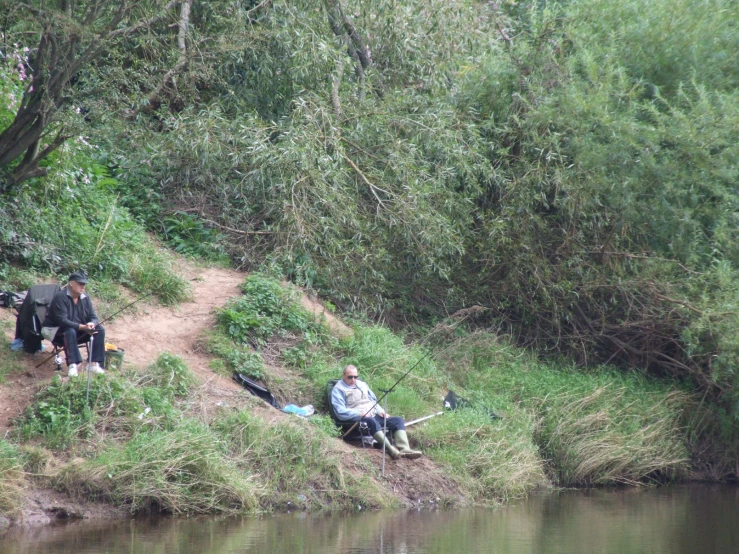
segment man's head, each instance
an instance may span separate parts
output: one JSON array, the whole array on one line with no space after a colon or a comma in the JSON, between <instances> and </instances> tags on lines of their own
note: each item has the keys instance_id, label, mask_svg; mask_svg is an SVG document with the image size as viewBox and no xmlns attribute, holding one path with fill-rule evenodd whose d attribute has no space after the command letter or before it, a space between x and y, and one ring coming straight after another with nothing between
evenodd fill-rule
<instances>
[{"instance_id":1,"label":"man's head","mask_svg":"<svg viewBox=\"0 0 739 554\"><path fill-rule=\"evenodd\" d=\"M353 365L347 365L344 369L342 379L344 383L350 386L355 386L357 382L358 374L358 369Z\"/></svg>"},{"instance_id":2,"label":"man's head","mask_svg":"<svg viewBox=\"0 0 739 554\"><path fill-rule=\"evenodd\" d=\"M71 273L69 277L67 286L70 293L73 298L79 298L84 291L87 281L87 277L85 273L81 271L76 271Z\"/></svg>"}]
</instances>

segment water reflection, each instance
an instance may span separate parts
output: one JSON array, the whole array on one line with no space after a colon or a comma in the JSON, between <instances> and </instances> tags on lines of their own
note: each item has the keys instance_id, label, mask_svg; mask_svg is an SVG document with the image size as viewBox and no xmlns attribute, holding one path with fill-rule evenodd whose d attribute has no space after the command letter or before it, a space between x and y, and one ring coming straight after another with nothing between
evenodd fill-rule
<instances>
[{"instance_id":1,"label":"water reflection","mask_svg":"<svg viewBox=\"0 0 739 554\"><path fill-rule=\"evenodd\" d=\"M305 515L291 514L260 518L178 520L165 518L129 521L110 526L75 523L6 534L0 545L2 554L39 553L57 553L164 554L186 552L209 554L247 553L278 554L453 554L462 553L517 554L642 553L659 554L728 553L739 552L739 489L730 487L687 486L652 490L596 491L571 491L543 496L498 509L472 509L440 511L387 511L367 513Z\"/></svg>"}]
</instances>

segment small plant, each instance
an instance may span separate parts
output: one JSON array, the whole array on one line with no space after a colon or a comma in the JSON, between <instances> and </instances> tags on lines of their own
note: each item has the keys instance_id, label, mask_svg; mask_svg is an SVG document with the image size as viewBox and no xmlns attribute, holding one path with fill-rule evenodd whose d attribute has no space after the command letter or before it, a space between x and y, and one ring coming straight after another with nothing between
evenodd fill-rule
<instances>
[{"instance_id":1,"label":"small plant","mask_svg":"<svg viewBox=\"0 0 739 554\"><path fill-rule=\"evenodd\" d=\"M168 352L161 353L156 362L148 367L144 373L140 381L140 385L155 387L172 399L185 397L195 382L193 375L181 358Z\"/></svg>"}]
</instances>

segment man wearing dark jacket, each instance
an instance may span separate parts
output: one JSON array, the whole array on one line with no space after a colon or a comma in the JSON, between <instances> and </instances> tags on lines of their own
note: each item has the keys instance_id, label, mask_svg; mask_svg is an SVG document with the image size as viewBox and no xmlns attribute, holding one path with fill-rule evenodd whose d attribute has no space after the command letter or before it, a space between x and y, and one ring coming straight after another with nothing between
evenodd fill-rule
<instances>
[{"instance_id":1,"label":"man wearing dark jacket","mask_svg":"<svg viewBox=\"0 0 739 554\"><path fill-rule=\"evenodd\" d=\"M89 297L84 293L88 277L81 271L76 271L69 276L68 285L54 296L41 327L56 328L55 341L63 339L64 348L68 367L68 374L69 378L78 376L78 366L83 360L78 345L92 339L90 372L97 374L105 373L101 366L104 361L105 351L105 331L103 327L98 325L99 320Z\"/></svg>"}]
</instances>

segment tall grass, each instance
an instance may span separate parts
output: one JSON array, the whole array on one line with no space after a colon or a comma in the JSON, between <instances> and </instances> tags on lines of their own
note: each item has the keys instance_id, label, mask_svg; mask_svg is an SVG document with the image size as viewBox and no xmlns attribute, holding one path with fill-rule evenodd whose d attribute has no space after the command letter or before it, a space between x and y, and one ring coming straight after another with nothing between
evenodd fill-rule
<instances>
[{"instance_id":1,"label":"tall grass","mask_svg":"<svg viewBox=\"0 0 739 554\"><path fill-rule=\"evenodd\" d=\"M688 469L689 455L680 421L682 408L687 397L681 392L667 392L636 397L624 387L605 385L592 390L580 390L562 393L540 400L540 424L533 435L557 477L557 482L566 486L629 484L654 481L661 482L674 480L684 475Z\"/></svg>"},{"instance_id":2,"label":"tall grass","mask_svg":"<svg viewBox=\"0 0 739 554\"><path fill-rule=\"evenodd\" d=\"M12 444L0 438L0 515L14 515L21 509L23 494L26 485L23 459L21 454L17 448Z\"/></svg>"},{"instance_id":3,"label":"tall grass","mask_svg":"<svg viewBox=\"0 0 739 554\"><path fill-rule=\"evenodd\" d=\"M202 423L192 419L183 419L172 430L142 431L123 446L111 446L96 458L79 464L71 463L62 470L55 480L55 485L73 496L109 501L125 505L133 513L145 513L162 511L174 514L235 513L257 509L260 488L253 476L236 467L226 456L225 444Z\"/></svg>"},{"instance_id":4,"label":"tall grass","mask_svg":"<svg viewBox=\"0 0 739 554\"><path fill-rule=\"evenodd\" d=\"M428 456L445 466L450 474L462 483L478 502L495 503L525 496L536 488L549 486L543 463L532 437L535 420L526 411L511 409L505 420L492 420L489 413L483 410L467 408L447 413L412 431L413 437Z\"/></svg>"},{"instance_id":5,"label":"tall grass","mask_svg":"<svg viewBox=\"0 0 739 554\"><path fill-rule=\"evenodd\" d=\"M683 412L689 402L690 396L669 384L659 383L637 374L623 374L600 368L589 372L576 369L572 366L541 362L529 353L512 347L494 334L480 332L458 340L442 359L456 383L480 404L494 409L509 404L528 413L536 424L529 430L554 482L564 486L669 481L684 475L688 468L690 459L683 422Z\"/></svg>"},{"instance_id":6,"label":"tall grass","mask_svg":"<svg viewBox=\"0 0 739 554\"><path fill-rule=\"evenodd\" d=\"M369 461L356 458L347 466L340 450L334 448L335 440L317 427L301 420L270 423L261 418L243 411L225 416L214 423L214 430L228 442L230 454L242 469L257 473L269 494L262 497L262 506L268 509L288 507L292 505L315 508L330 507L334 508L355 506L359 504L366 507L385 507L392 504L392 498L374 478L376 470Z\"/></svg>"}]
</instances>

